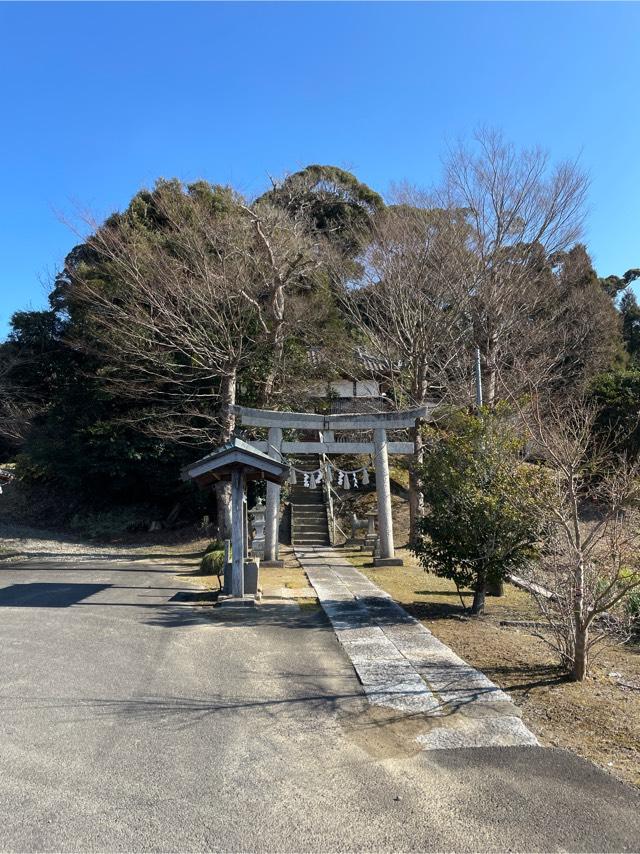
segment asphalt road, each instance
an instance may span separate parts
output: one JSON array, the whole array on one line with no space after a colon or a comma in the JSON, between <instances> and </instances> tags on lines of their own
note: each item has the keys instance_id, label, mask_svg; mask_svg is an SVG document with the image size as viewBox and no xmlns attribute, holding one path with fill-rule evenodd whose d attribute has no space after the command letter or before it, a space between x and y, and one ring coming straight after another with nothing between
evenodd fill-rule
<instances>
[{"instance_id":1,"label":"asphalt road","mask_svg":"<svg viewBox=\"0 0 640 854\"><path fill-rule=\"evenodd\" d=\"M532 747L420 752L414 738L426 722L370 707L321 610L289 604L267 605L238 614L194 607L171 600L181 590L192 590L167 557L166 564L124 563L15 564L0 567L0 851L606 851L637 850L640 844L640 798L637 792L567 752Z\"/></svg>"}]
</instances>

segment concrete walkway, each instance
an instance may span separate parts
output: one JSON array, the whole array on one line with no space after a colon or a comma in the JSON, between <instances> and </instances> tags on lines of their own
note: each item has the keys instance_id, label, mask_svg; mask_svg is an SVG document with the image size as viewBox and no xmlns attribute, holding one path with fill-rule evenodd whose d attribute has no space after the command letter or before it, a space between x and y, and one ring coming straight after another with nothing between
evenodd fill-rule
<instances>
[{"instance_id":1,"label":"concrete walkway","mask_svg":"<svg viewBox=\"0 0 640 854\"><path fill-rule=\"evenodd\" d=\"M312 584L341 644L349 657L371 703L411 714L425 714L431 720L428 730L416 738L425 749L538 745L537 740L520 719L520 713L509 697L483 674L471 667L394 601L390 596L362 574L337 550L322 548L298 549L296 553Z\"/></svg>"}]
</instances>

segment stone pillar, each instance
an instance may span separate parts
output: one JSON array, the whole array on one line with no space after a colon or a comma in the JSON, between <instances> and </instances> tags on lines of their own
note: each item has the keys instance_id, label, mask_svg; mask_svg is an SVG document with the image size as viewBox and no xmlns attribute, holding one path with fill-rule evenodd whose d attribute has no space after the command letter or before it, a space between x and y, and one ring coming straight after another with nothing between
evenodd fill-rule
<instances>
[{"instance_id":1,"label":"stone pillar","mask_svg":"<svg viewBox=\"0 0 640 854\"><path fill-rule=\"evenodd\" d=\"M249 538L248 515L248 503L246 493L243 496L243 557L248 559L249 551Z\"/></svg>"},{"instance_id":2,"label":"stone pillar","mask_svg":"<svg viewBox=\"0 0 640 854\"><path fill-rule=\"evenodd\" d=\"M388 451L386 431L384 428L374 428L374 444L376 484L378 511L379 557L374 558L374 566L402 565L402 560L395 557L393 534L391 496L388 459Z\"/></svg>"},{"instance_id":3,"label":"stone pillar","mask_svg":"<svg viewBox=\"0 0 640 854\"><path fill-rule=\"evenodd\" d=\"M243 531L244 525L244 473L235 469L232 473L232 577L231 592L233 597L244 598L244 535Z\"/></svg>"},{"instance_id":4,"label":"stone pillar","mask_svg":"<svg viewBox=\"0 0 640 854\"><path fill-rule=\"evenodd\" d=\"M279 484L268 482L266 496L266 515L264 560L263 565L279 565L278 535L281 488ZM278 427L270 427L268 435L268 455L281 462L282 429Z\"/></svg>"}]
</instances>

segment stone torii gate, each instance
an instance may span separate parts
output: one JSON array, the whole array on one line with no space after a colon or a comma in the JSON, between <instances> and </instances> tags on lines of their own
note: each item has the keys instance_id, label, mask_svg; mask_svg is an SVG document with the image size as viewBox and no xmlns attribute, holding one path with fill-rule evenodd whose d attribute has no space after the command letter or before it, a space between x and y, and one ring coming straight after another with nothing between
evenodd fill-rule
<instances>
[{"instance_id":1,"label":"stone torii gate","mask_svg":"<svg viewBox=\"0 0 640 854\"><path fill-rule=\"evenodd\" d=\"M373 562L377 565L402 565L402 560L395 557L388 458L389 454L412 455L415 450L413 442L390 442L387 438L387 430L414 428L417 419L429 419L434 405L428 404L419 408L397 412L327 415L254 409L240 406L232 408L243 427L260 427L268 429L268 442L251 442L253 446L280 462L284 454L298 455L317 454L370 454L374 457L378 511L379 543L379 557ZM278 547L278 524L281 488L279 484L268 482L266 503L265 562L276 562ZM335 440L335 433L341 431L373 431L373 442L340 442ZM283 430L287 428L318 432L320 441L283 441Z\"/></svg>"}]
</instances>

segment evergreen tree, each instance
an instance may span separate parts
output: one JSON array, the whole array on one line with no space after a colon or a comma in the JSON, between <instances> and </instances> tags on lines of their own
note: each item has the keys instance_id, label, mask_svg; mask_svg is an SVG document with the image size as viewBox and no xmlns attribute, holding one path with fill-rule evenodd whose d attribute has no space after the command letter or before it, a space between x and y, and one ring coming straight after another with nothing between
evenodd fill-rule
<instances>
[{"instance_id":1,"label":"evergreen tree","mask_svg":"<svg viewBox=\"0 0 640 854\"><path fill-rule=\"evenodd\" d=\"M632 362L637 365L640 358L640 307L634 293L629 288L624 291L620 302L619 309L622 320L622 333L626 349Z\"/></svg>"}]
</instances>

